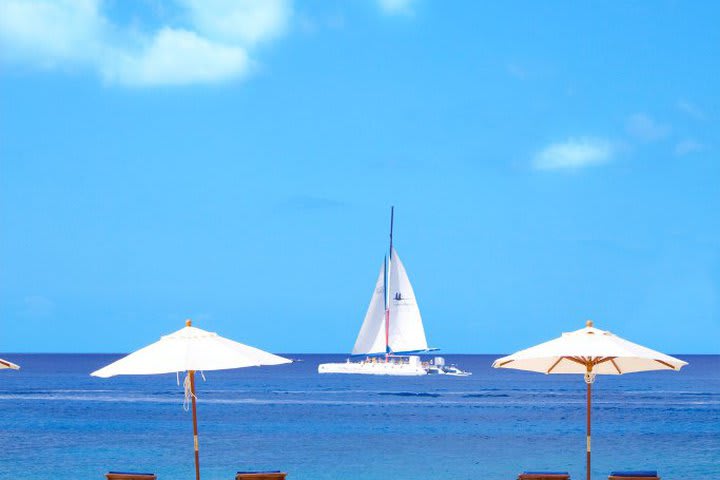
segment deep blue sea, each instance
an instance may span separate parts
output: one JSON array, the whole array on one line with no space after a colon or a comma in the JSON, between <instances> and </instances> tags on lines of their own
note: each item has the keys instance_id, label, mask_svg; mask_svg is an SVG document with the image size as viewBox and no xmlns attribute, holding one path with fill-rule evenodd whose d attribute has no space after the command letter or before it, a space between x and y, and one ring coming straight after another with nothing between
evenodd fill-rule
<instances>
[{"instance_id":1,"label":"deep blue sea","mask_svg":"<svg viewBox=\"0 0 720 480\"><path fill-rule=\"evenodd\" d=\"M496 355L446 355L447 359L475 373L469 378L430 376L417 378L317 375L317 363L344 360L340 355L286 355L302 361L290 365L205 373L207 381L198 382L201 467L204 479L232 479L235 470L280 469L289 472L289 479L407 480L430 479L513 479L523 469L557 469L570 471L573 478L584 479L585 385L581 376L545 375L489 368ZM101 479L108 470L154 471L160 479L194 479L191 413L182 410L182 391L173 375L96 379L88 373L115 360L121 355L3 354L4 358L22 365L22 371L0 371L0 479L26 480ZM602 479L615 469L657 469L664 480L720 478L720 356L677 355L691 364L680 372L660 372L598 377L594 385L593 434L593 478Z\"/></svg>"}]
</instances>

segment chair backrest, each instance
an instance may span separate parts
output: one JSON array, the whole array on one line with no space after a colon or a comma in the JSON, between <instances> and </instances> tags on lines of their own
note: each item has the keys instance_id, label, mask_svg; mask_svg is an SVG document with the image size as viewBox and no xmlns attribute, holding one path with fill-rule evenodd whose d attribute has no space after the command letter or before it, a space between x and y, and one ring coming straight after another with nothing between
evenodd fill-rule
<instances>
[{"instance_id":1,"label":"chair backrest","mask_svg":"<svg viewBox=\"0 0 720 480\"><path fill-rule=\"evenodd\" d=\"M522 473L518 476L518 480L569 480L570 476L568 472L554 472L532 471L527 471Z\"/></svg>"},{"instance_id":2,"label":"chair backrest","mask_svg":"<svg viewBox=\"0 0 720 480\"><path fill-rule=\"evenodd\" d=\"M238 480L285 480L287 473L282 472L278 471L274 471L270 472L237 472L235 479Z\"/></svg>"},{"instance_id":3,"label":"chair backrest","mask_svg":"<svg viewBox=\"0 0 720 480\"><path fill-rule=\"evenodd\" d=\"M657 471L613 471L608 478L611 480L660 480L660 478L657 474Z\"/></svg>"},{"instance_id":4,"label":"chair backrest","mask_svg":"<svg viewBox=\"0 0 720 480\"><path fill-rule=\"evenodd\" d=\"M156 480L157 478L156 474L148 473L122 472L108 472L105 476L107 480Z\"/></svg>"}]
</instances>

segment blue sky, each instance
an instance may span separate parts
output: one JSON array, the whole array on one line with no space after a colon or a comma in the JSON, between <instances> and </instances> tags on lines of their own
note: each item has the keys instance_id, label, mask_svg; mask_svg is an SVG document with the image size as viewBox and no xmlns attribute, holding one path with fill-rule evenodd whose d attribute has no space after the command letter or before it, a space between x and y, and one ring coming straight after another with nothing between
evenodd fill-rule
<instances>
[{"instance_id":1,"label":"blue sky","mask_svg":"<svg viewBox=\"0 0 720 480\"><path fill-rule=\"evenodd\" d=\"M349 352L365 312L387 243L389 206L396 205L396 244L413 282L431 344L449 352L510 352L583 326L586 318L627 338L672 353L718 353L720 333L720 96L720 9L715 2L445 2L424 0L288 1L0 1L0 351L102 352L132 350L182 326L185 318L237 340L278 352Z\"/></svg>"}]
</instances>

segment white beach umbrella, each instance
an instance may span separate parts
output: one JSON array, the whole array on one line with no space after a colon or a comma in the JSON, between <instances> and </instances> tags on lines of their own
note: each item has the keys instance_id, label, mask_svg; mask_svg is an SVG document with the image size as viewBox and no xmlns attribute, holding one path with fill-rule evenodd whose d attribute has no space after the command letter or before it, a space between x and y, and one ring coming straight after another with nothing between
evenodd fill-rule
<instances>
[{"instance_id":1,"label":"white beach umbrella","mask_svg":"<svg viewBox=\"0 0 720 480\"><path fill-rule=\"evenodd\" d=\"M627 373L658 370L678 370L688 363L678 359L625 340L609 332L593 328L593 321L587 321L586 328L564 334L560 337L496 360L492 363L494 368L506 368L531 371L548 374L583 374L587 385L587 431L586 464L587 480L590 480L591 448L591 387L596 374L619 375Z\"/></svg>"},{"instance_id":2,"label":"white beach umbrella","mask_svg":"<svg viewBox=\"0 0 720 480\"><path fill-rule=\"evenodd\" d=\"M12 369L16 370L20 368L19 366L6 360L0 359L0 370L3 369Z\"/></svg>"},{"instance_id":3,"label":"white beach umbrella","mask_svg":"<svg viewBox=\"0 0 720 480\"><path fill-rule=\"evenodd\" d=\"M104 378L120 375L143 375L179 372L187 372L185 383L186 400L190 396L192 405L196 479L200 480L199 463L199 452L194 375L196 371L222 370L265 365L277 365L291 363L291 360L227 339L216 334L191 326L191 320L186 320L186 327L171 334L164 336L158 341L92 373L91 375Z\"/></svg>"}]
</instances>

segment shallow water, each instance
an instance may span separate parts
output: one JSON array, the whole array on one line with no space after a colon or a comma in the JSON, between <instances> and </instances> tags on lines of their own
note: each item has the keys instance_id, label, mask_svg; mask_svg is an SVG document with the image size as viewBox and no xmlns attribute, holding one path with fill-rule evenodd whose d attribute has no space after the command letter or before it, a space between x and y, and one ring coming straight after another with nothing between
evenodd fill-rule
<instances>
[{"instance_id":1,"label":"shallow water","mask_svg":"<svg viewBox=\"0 0 720 480\"><path fill-rule=\"evenodd\" d=\"M345 360L339 355L288 355L303 361L290 365L206 373L207 381L198 383L201 466L204 479L231 479L236 470L268 469L289 471L289 479L513 479L524 469L569 470L575 479L584 478L585 386L581 376L544 375L489 368L496 355L446 355L446 359L474 372L472 377L375 377L316 374L317 363ZM107 470L153 471L162 479L194 478L191 417L182 407L182 391L173 375L103 379L90 377L88 373L116 359L119 355L7 355L3 357L23 366L19 372L0 371L0 479L102 479ZM663 479L720 478L720 356L678 355L691 363L680 372L662 372L598 377L594 385L593 432L593 477L600 479L615 469L658 469Z\"/></svg>"}]
</instances>

